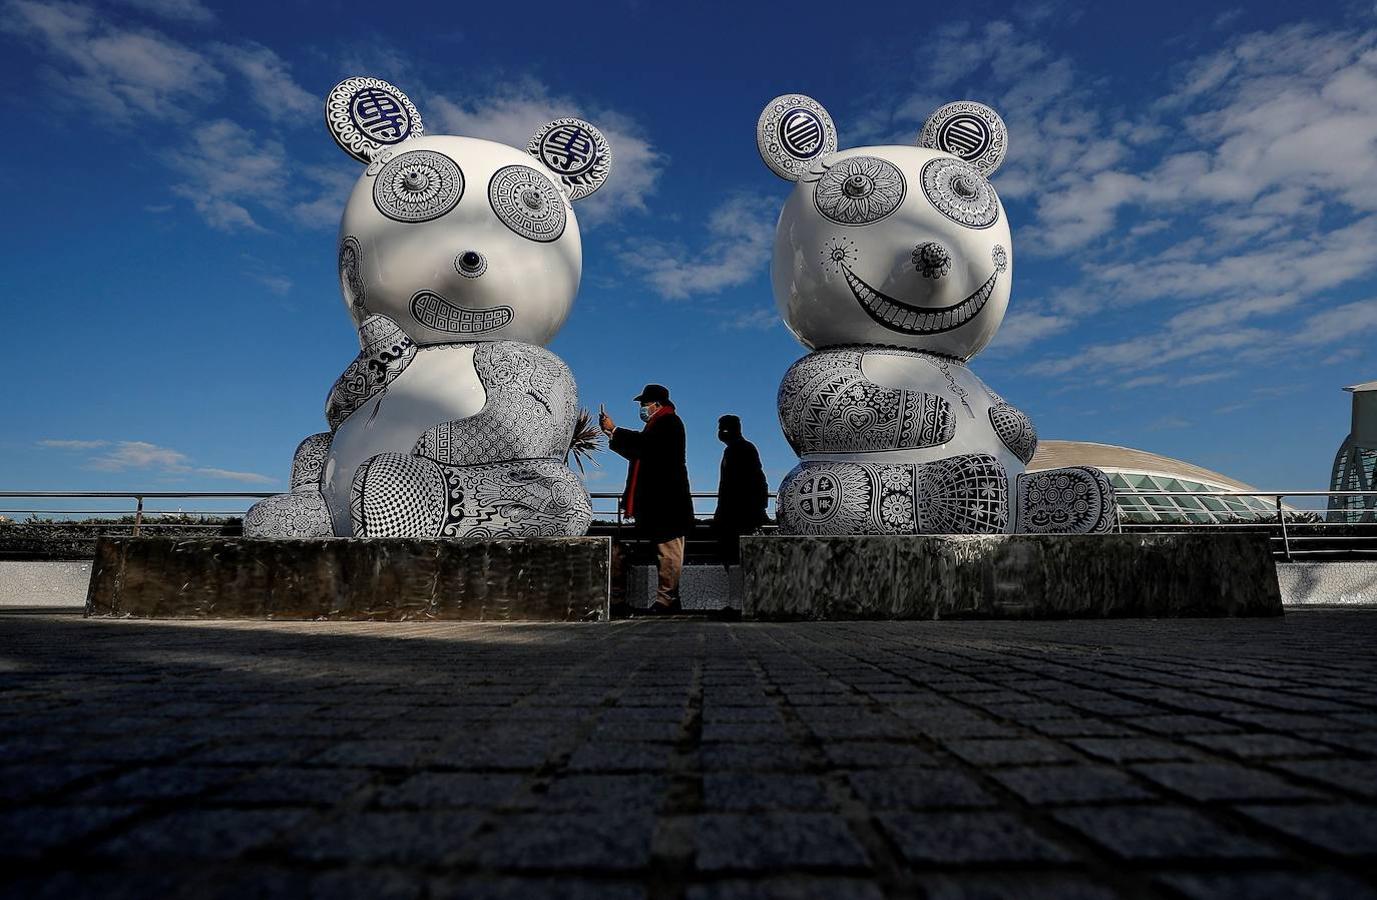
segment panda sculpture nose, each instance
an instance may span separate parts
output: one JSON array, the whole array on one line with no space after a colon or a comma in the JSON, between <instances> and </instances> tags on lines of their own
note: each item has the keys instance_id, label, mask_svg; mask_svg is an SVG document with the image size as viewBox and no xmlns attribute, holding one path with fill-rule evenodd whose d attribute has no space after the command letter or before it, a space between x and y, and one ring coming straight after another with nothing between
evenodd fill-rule
<instances>
[{"instance_id":1,"label":"panda sculpture nose","mask_svg":"<svg viewBox=\"0 0 1377 900\"><path fill-rule=\"evenodd\" d=\"M487 267L487 261L482 253L472 250L466 250L457 255L454 262L456 270L464 277L475 278L483 274Z\"/></svg>"}]
</instances>

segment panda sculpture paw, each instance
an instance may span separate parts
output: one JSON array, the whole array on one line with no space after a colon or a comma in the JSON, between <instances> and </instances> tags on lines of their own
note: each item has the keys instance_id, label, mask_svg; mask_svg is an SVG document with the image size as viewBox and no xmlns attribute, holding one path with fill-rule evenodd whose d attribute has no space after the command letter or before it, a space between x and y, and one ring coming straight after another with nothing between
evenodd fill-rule
<instances>
[{"instance_id":1,"label":"panda sculpture paw","mask_svg":"<svg viewBox=\"0 0 1377 900\"><path fill-rule=\"evenodd\" d=\"M530 460L482 465L446 465L420 456L389 453L376 455L359 467L353 482L350 507L353 531L357 537L501 538L577 536L585 533L591 521L591 504L580 480L563 464L553 460Z\"/></svg>"}]
</instances>

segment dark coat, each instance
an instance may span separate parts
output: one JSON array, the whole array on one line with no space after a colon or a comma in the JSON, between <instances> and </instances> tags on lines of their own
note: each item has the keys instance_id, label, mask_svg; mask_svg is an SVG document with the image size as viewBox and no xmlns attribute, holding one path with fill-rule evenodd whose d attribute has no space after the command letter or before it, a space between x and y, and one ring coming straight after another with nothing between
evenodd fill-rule
<instances>
[{"instance_id":1,"label":"dark coat","mask_svg":"<svg viewBox=\"0 0 1377 900\"><path fill-rule=\"evenodd\" d=\"M714 515L714 523L719 531L741 534L749 533L764 524L766 520L769 489L757 449L754 444L741 436L727 442L721 461L717 508Z\"/></svg>"},{"instance_id":2,"label":"dark coat","mask_svg":"<svg viewBox=\"0 0 1377 900\"><path fill-rule=\"evenodd\" d=\"M682 421L671 408L653 419L640 432L622 428L615 429L608 443L611 449L631 462L623 502L631 501L637 537L658 543L687 535L695 522L686 459L686 435ZM631 497L633 472L635 477L634 496Z\"/></svg>"}]
</instances>

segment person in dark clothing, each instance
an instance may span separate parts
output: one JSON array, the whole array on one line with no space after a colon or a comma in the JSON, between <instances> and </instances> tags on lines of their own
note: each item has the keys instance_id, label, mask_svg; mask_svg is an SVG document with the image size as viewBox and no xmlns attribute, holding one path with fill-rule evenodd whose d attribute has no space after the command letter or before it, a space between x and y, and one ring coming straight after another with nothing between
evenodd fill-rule
<instances>
[{"instance_id":1,"label":"person in dark clothing","mask_svg":"<svg viewBox=\"0 0 1377 900\"><path fill-rule=\"evenodd\" d=\"M757 448L743 436L740 419L734 415L725 415L719 418L718 437L726 446L721 460L717 507L713 517L713 527L724 567L740 563L739 537L754 531L765 523L769 490Z\"/></svg>"},{"instance_id":2,"label":"person in dark clothing","mask_svg":"<svg viewBox=\"0 0 1377 900\"><path fill-rule=\"evenodd\" d=\"M649 383L635 400L641 405L641 418L646 424L640 432L618 427L601 406L598 425L608 435L610 448L630 462L623 501L624 514L634 522L636 536L654 546L658 573L657 597L651 611L656 613L673 612L680 608L679 587L683 564L685 540L695 521L686 462L686 438L684 425L677 414L666 387ZM614 552L612 580L614 593L624 596L625 568L624 558L620 552Z\"/></svg>"}]
</instances>

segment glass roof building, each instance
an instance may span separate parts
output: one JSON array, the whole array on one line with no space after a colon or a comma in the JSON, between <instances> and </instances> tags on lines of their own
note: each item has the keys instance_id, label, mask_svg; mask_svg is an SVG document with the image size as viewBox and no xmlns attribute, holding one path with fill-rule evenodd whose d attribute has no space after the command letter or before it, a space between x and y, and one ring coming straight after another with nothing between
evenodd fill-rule
<instances>
[{"instance_id":1,"label":"glass roof building","mask_svg":"<svg viewBox=\"0 0 1377 900\"><path fill-rule=\"evenodd\" d=\"M1116 501L1121 522L1128 524L1174 523L1219 523L1274 518L1277 513L1275 499L1270 497L1169 497L1132 494L1136 491L1178 492L1251 491L1253 487L1230 477L1183 461L1135 449L1089 442L1047 440L1040 442L1036 453L1028 467L1029 471L1067 466L1093 466L1104 472L1117 493Z\"/></svg>"}]
</instances>

